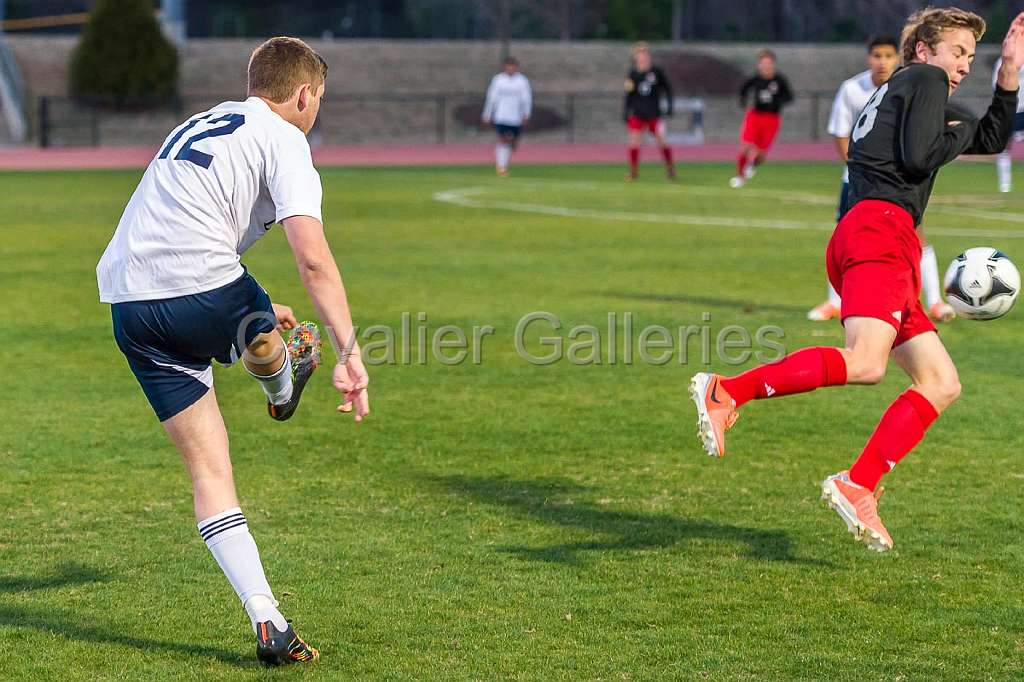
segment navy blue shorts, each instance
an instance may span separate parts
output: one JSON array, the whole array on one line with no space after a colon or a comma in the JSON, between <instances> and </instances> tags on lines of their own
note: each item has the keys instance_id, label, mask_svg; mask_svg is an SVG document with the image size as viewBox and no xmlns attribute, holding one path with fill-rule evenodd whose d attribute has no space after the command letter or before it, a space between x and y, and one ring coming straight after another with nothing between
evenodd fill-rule
<instances>
[{"instance_id":1,"label":"navy blue shorts","mask_svg":"<svg viewBox=\"0 0 1024 682\"><path fill-rule=\"evenodd\" d=\"M223 364L232 364L258 334L274 331L276 322L268 293L246 272L239 280L207 292L167 299L118 303L111 306L115 339L160 421L165 421L196 402L213 386L212 358Z\"/></svg>"},{"instance_id":2,"label":"navy blue shorts","mask_svg":"<svg viewBox=\"0 0 1024 682\"><path fill-rule=\"evenodd\" d=\"M1016 112L1014 119L1013 128L1013 132L1024 131L1024 112Z\"/></svg>"},{"instance_id":3,"label":"navy blue shorts","mask_svg":"<svg viewBox=\"0 0 1024 682\"><path fill-rule=\"evenodd\" d=\"M843 218L850 208L849 200L850 186L848 182L844 182L842 185L836 220L837 222Z\"/></svg>"},{"instance_id":4,"label":"navy blue shorts","mask_svg":"<svg viewBox=\"0 0 1024 682\"><path fill-rule=\"evenodd\" d=\"M521 126L514 126L495 123L494 127L498 135L504 138L515 140L519 138L521 134L522 128Z\"/></svg>"}]
</instances>

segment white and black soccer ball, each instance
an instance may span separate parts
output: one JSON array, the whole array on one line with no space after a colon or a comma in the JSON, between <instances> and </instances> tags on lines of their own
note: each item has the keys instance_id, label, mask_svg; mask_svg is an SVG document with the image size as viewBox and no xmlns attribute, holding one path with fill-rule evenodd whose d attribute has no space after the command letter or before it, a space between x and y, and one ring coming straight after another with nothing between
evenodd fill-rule
<instances>
[{"instance_id":1,"label":"white and black soccer ball","mask_svg":"<svg viewBox=\"0 0 1024 682\"><path fill-rule=\"evenodd\" d=\"M1020 275L1015 265L1004 253L990 247L978 247L966 250L952 261L945 275L944 286L948 302L960 317L975 320L992 320L1003 316L1012 308L1020 290Z\"/></svg>"}]
</instances>

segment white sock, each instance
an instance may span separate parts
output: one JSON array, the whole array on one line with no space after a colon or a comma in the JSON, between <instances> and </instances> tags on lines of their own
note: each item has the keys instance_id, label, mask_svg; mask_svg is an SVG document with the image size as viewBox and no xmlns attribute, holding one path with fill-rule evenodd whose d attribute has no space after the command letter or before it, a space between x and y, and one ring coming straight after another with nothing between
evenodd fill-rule
<instances>
[{"instance_id":1,"label":"white sock","mask_svg":"<svg viewBox=\"0 0 1024 682\"><path fill-rule=\"evenodd\" d=\"M937 261L933 247L927 244L922 250L922 255L920 264L921 268L922 285L928 307L930 307L942 301L939 280Z\"/></svg>"},{"instance_id":2,"label":"white sock","mask_svg":"<svg viewBox=\"0 0 1024 682\"><path fill-rule=\"evenodd\" d=\"M269 376L262 376L254 373L247 367L247 371L258 380L269 401L275 405L281 405L286 403L291 399L293 391L292 375L290 357L286 349L284 365L276 372Z\"/></svg>"},{"instance_id":3,"label":"white sock","mask_svg":"<svg viewBox=\"0 0 1024 682\"><path fill-rule=\"evenodd\" d=\"M507 169L511 158L511 147L506 144L497 144L495 150L496 165L500 169Z\"/></svg>"},{"instance_id":4,"label":"white sock","mask_svg":"<svg viewBox=\"0 0 1024 682\"><path fill-rule=\"evenodd\" d=\"M828 286L828 299L831 303L837 307L841 306L841 297L829 281Z\"/></svg>"},{"instance_id":5,"label":"white sock","mask_svg":"<svg viewBox=\"0 0 1024 682\"><path fill-rule=\"evenodd\" d=\"M201 536L249 614L254 633L258 622L271 620L280 631L287 630L287 621L277 609L277 605L265 575L256 544L248 529L247 522L239 507L235 507L200 521L197 525Z\"/></svg>"},{"instance_id":6,"label":"white sock","mask_svg":"<svg viewBox=\"0 0 1024 682\"><path fill-rule=\"evenodd\" d=\"M1003 151L996 156L996 163L999 186L1008 186L1012 184L1012 161L1010 151Z\"/></svg>"}]
</instances>

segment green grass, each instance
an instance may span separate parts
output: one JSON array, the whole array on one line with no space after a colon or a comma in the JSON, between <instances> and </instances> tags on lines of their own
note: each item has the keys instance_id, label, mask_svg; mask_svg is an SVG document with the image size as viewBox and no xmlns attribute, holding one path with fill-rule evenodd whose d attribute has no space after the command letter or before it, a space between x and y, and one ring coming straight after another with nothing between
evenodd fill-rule
<instances>
[{"instance_id":1,"label":"green grass","mask_svg":"<svg viewBox=\"0 0 1024 682\"><path fill-rule=\"evenodd\" d=\"M724 189L730 169L723 165L684 166L678 186L669 186L653 165L630 187L615 166L515 168L515 177L499 182L487 168L324 170L325 216L358 323L399 326L402 312L426 312L431 331L444 324L495 326L479 364L401 363L371 367L373 415L359 427L333 412L335 397L324 377L314 381L296 418L280 425L265 417L259 390L241 369L215 370L240 496L283 609L324 656L317 666L267 672L254 663L246 616L195 531L187 476L112 341L108 308L98 303L93 269L139 176L138 172L3 174L0 288L10 331L4 345L0 474L0 679L783 679L1019 679L1024 651L1021 393L1024 389L1020 310L992 324L958 321L941 332L962 372L964 394L885 483L890 488L881 509L898 549L879 556L854 543L834 514L818 508L818 481L852 461L887 404L907 383L895 368L880 387L835 389L745 407L725 461L710 461L698 447L684 385L698 365L621 363L593 365L532 365L514 352L513 328L524 313L549 310L565 324L605 326L608 312L633 313L636 327L700 325L707 311L713 335L729 324L781 326L787 348L841 342L838 325L808 323L803 314L824 295L823 255L840 173L834 165L768 165L744 193ZM991 164L960 163L943 172L928 219L942 266L967 246L994 244L1024 263L1021 195L998 196ZM313 316L279 228L244 258L274 299ZM438 203L433 193L467 187L475 202L529 204L539 213ZM606 219L611 211L738 220L739 226ZM750 229L751 220L789 222L809 230ZM586 218L550 215L551 206L590 212ZM530 348L540 353L539 333L531 328Z\"/></svg>"}]
</instances>

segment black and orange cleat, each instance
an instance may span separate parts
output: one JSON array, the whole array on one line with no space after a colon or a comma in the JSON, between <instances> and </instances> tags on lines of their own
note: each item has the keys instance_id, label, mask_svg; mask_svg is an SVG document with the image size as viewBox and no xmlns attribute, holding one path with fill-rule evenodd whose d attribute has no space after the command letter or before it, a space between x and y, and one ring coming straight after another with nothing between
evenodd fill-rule
<instances>
[{"instance_id":1,"label":"black and orange cleat","mask_svg":"<svg viewBox=\"0 0 1024 682\"><path fill-rule=\"evenodd\" d=\"M282 632L271 621L259 622L256 627L257 647L256 652L259 660L266 665L277 666L290 663L309 662L318 660L320 656L319 650L309 645L296 634L289 621L287 629Z\"/></svg>"},{"instance_id":2,"label":"black and orange cleat","mask_svg":"<svg viewBox=\"0 0 1024 682\"><path fill-rule=\"evenodd\" d=\"M298 406L304 388L315 369L321 364L321 344L318 326L312 322L304 321L295 327L286 345L289 355L292 369L293 389L291 398L285 403L278 405L268 402L268 414L277 421L285 421L293 415Z\"/></svg>"}]
</instances>

